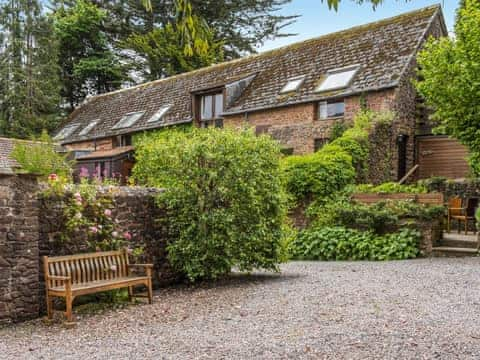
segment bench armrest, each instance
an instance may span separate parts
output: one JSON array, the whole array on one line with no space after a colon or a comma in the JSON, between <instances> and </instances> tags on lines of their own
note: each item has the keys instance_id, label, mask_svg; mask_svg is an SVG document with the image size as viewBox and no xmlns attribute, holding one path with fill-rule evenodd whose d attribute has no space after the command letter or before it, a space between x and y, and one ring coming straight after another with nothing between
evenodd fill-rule
<instances>
[{"instance_id":1,"label":"bench armrest","mask_svg":"<svg viewBox=\"0 0 480 360\"><path fill-rule=\"evenodd\" d=\"M152 274L153 264L128 264L128 269L133 268L141 268L145 269L145 272L148 277L152 277Z\"/></svg>"}]
</instances>

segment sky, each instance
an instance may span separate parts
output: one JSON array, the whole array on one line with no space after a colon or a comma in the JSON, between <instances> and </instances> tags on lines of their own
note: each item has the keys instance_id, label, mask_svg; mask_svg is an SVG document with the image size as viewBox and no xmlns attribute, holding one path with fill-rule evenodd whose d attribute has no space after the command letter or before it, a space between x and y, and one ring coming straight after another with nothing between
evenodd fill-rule
<instances>
[{"instance_id":1,"label":"sky","mask_svg":"<svg viewBox=\"0 0 480 360\"><path fill-rule=\"evenodd\" d=\"M387 0L374 11L371 4L358 5L353 0L342 0L337 12L328 9L327 3L320 0L292 0L291 3L283 7L278 13L284 15L290 15L294 14L302 16L295 23L283 29L283 32L298 34L299 35L283 38L278 38L267 42L257 50L261 52L322 35L379 20L424 7L436 4L442 4L444 17L449 31L453 31L455 12L460 0L424 0L411 0L407 2L404 0Z\"/></svg>"}]
</instances>

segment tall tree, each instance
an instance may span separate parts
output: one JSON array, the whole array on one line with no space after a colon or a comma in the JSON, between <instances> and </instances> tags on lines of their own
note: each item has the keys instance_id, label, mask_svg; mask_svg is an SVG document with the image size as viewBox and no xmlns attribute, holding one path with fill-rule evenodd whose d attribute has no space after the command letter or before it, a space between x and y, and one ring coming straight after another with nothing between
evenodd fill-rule
<instances>
[{"instance_id":1,"label":"tall tree","mask_svg":"<svg viewBox=\"0 0 480 360\"><path fill-rule=\"evenodd\" d=\"M473 171L476 175L480 175L480 103L478 99L480 92L480 2L476 0L465 0L460 3L455 26L455 38L431 39L427 44L424 51L419 54L418 61L420 68L419 74L421 80L417 84L418 91L424 96L427 104L434 110L432 117L438 124L436 131L455 137L462 143L467 146L470 152L470 164Z\"/></svg>"},{"instance_id":2,"label":"tall tree","mask_svg":"<svg viewBox=\"0 0 480 360\"><path fill-rule=\"evenodd\" d=\"M115 52L112 45L108 40L104 25L108 16L107 12L99 8L89 1L79 0L71 7L60 7L54 14L55 33L60 45L59 64L61 68L62 94L68 106L72 109L84 100L86 96L110 91L120 88L124 81L128 79L128 68L121 60Z\"/></svg>"},{"instance_id":3,"label":"tall tree","mask_svg":"<svg viewBox=\"0 0 480 360\"><path fill-rule=\"evenodd\" d=\"M23 138L38 134L44 129L53 130L58 122L59 84L57 61L57 45L54 39L50 38L52 31L52 25L42 12L40 3L36 0L6 0L1 2L0 29L0 134Z\"/></svg>"}]
</instances>

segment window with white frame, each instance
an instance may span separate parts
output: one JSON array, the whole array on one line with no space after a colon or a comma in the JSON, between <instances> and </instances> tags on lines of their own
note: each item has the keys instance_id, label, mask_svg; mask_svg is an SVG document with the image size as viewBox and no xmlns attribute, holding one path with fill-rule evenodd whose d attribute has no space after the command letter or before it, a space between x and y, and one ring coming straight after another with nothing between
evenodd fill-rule
<instances>
[{"instance_id":1,"label":"window with white frame","mask_svg":"<svg viewBox=\"0 0 480 360\"><path fill-rule=\"evenodd\" d=\"M318 107L318 113L317 115L318 119L323 120L331 118L343 117L344 116L345 108L345 104L343 100L342 101L338 101L332 102L323 101L319 102Z\"/></svg>"},{"instance_id":2,"label":"window with white frame","mask_svg":"<svg viewBox=\"0 0 480 360\"><path fill-rule=\"evenodd\" d=\"M315 92L320 92L337 90L347 88L352 82L354 77L358 71L360 67L359 65L350 66L336 69L328 70L324 78L320 85L316 88Z\"/></svg>"},{"instance_id":3,"label":"window with white frame","mask_svg":"<svg viewBox=\"0 0 480 360\"><path fill-rule=\"evenodd\" d=\"M99 120L100 119L98 119L91 122L81 130L79 134L80 136L84 136L90 133L95 127L98 124Z\"/></svg>"},{"instance_id":4,"label":"window with white frame","mask_svg":"<svg viewBox=\"0 0 480 360\"><path fill-rule=\"evenodd\" d=\"M283 88L281 89L280 94L288 93L297 91L303 83L305 79L305 76L300 76L293 78L289 79Z\"/></svg>"},{"instance_id":5,"label":"window with white frame","mask_svg":"<svg viewBox=\"0 0 480 360\"><path fill-rule=\"evenodd\" d=\"M122 117L112 128L113 129L127 128L132 126L144 115L145 111L138 111L140 112L135 112L129 113Z\"/></svg>"},{"instance_id":6,"label":"window with white frame","mask_svg":"<svg viewBox=\"0 0 480 360\"><path fill-rule=\"evenodd\" d=\"M165 105L161 107L160 108L147 122L148 123L156 122L161 121L166 113L170 110L171 106L172 105Z\"/></svg>"}]
</instances>

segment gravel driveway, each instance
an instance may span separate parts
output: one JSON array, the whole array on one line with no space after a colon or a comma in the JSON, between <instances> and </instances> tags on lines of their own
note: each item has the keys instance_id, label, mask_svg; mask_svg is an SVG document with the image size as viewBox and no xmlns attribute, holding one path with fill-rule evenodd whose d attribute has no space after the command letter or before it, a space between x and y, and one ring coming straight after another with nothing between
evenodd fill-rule
<instances>
[{"instance_id":1,"label":"gravel driveway","mask_svg":"<svg viewBox=\"0 0 480 360\"><path fill-rule=\"evenodd\" d=\"M456 259L437 259L377 263L363 262L294 262L283 266L283 272L277 275L258 273L251 276L236 276L216 284L208 284L193 288L185 287L165 289L156 293L154 306L141 305L81 318L76 328L68 330L58 324L46 326L39 320L0 330L0 359L169 359L216 358L235 359L310 358L314 359L333 358L361 359L368 358L432 358L451 359L480 358L480 258Z\"/></svg>"}]
</instances>

